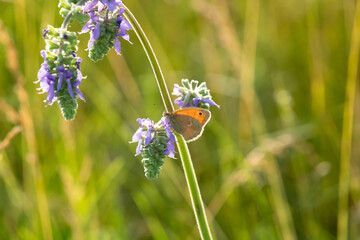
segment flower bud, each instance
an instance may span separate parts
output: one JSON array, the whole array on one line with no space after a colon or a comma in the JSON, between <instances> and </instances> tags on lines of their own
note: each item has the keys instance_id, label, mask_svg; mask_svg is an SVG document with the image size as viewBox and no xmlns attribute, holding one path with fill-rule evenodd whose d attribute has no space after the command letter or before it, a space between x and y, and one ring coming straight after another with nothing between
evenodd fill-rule
<instances>
[{"instance_id":1,"label":"flower bud","mask_svg":"<svg viewBox=\"0 0 360 240\"><path fill-rule=\"evenodd\" d=\"M209 109L211 104L212 105L216 106L219 108L221 107L213 101L211 96L210 94L210 90L207 89L206 84L205 82L200 83L200 86L198 81L194 80L189 81L188 79L184 79L180 82L182 82L182 87L181 87L177 84L174 85L173 95L179 96L174 102L180 106L180 108L193 107L197 107L207 109Z\"/></svg>"}]
</instances>

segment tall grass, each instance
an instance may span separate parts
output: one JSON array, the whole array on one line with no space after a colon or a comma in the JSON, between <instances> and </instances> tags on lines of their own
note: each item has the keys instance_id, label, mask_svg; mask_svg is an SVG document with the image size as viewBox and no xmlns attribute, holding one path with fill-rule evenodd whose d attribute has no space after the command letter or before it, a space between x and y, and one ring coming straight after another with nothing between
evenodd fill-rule
<instances>
[{"instance_id":1,"label":"tall grass","mask_svg":"<svg viewBox=\"0 0 360 240\"><path fill-rule=\"evenodd\" d=\"M360 236L359 225L359 166L360 152L357 147L360 140L358 81L356 60L358 52L356 9L353 1L321 0L293 1L222 1L208 0L168 1L129 1L125 3L143 25L171 86L182 78L191 78L206 81L215 101L221 105L221 110L215 109L202 137L189 145L211 225L217 239L354 239ZM89 77L80 85L87 101L80 104L76 120L64 122L57 106L44 107L44 95L38 95L34 84L40 64L40 51L43 47L42 30L47 24L60 25L62 21L57 12L56 1L21 1L0 1L0 73L0 239L195 239L199 238L188 195L180 161L168 159L158 180L149 182L144 176L140 160L134 156L135 146L127 144L137 127L135 118L147 116L158 120L163 111L151 69L140 46L123 43L121 58L112 51L107 58L95 64L87 59L85 49L88 36L81 36L82 72ZM73 24L73 29L80 30L78 24Z\"/></svg>"}]
</instances>

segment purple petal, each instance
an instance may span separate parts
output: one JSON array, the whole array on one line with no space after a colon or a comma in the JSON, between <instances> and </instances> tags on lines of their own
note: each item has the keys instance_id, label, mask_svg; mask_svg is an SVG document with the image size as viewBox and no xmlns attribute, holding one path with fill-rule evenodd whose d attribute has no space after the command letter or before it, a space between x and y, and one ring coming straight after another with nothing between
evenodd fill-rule
<instances>
[{"instance_id":1,"label":"purple petal","mask_svg":"<svg viewBox=\"0 0 360 240\"><path fill-rule=\"evenodd\" d=\"M58 66L60 67L56 68L57 71L61 73L65 72L65 68L62 66Z\"/></svg>"},{"instance_id":2,"label":"purple petal","mask_svg":"<svg viewBox=\"0 0 360 240\"><path fill-rule=\"evenodd\" d=\"M93 46L95 41L96 41L93 37L93 35L92 35L89 40L88 43L88 48L85 50L88 50Z\"/></svg>"},{"instance_id":3,"label":"purple petal","mask_svg":"<svg viewBox=\"0 0 360 240\"><path fill-rule=\"evenodd\" d=\"M142 136L143 128L141 127L139 128L138 128L134 135L132 137L132 141L130 143L138 142L138 141L142 140Z\"/></svg>"},{"instance_id":4,"label":"purple petal","mask_svg":"<svg viewBox=\"0 0 360 240\"><path fill-rule=\"evenodd\" d=\"M132 42L131 42L128 34L126 33L122 34L124 33L120 33L119 36L120 36L127 41L132 44Z\"/></svg>"},{"instance_id":5,"label":"purple petal","mask_svg":"<svg viewBox=\"0 0 360 240\"><path fill-rule=\"evenodd\" d=\"M92 20L89 20L83 27L81 31L81 32L78 33L81 34L82 34L87 32L91 30L92 26Z\"/></svg>"},{"instance_id":6,"label":"purple petal","mask_svg":"<svg viewBox=\"0 0 360 240\"><path fill-rule=\"evenodd\" d=\"M182 102L181 97L180 97L174 100L175 105L176 104L179 105L180 108L184 107L183 106L183 100Z\"/></svg>"},{"instance_id":7,"label":"purple petal","mask_svg":"<svg viewBox=\"0 0 360 240\"><path fill-rule=\"evenodd\" d=\"M150 144L151 140L152 135L151 137L152 129L153 128L149 128L147 132L145 140L145 144L146 146Z\"/></svg>"},{"instance_id":8,"label":"purple petal","mask_svg":"<svg viewBox=\"0 0 360 240\"><path fill-rule=\"evenodd\" d=\"M48 92L50 87L51 81L47 78L49 77L47 76L51 74L48 74L47 75L43 77L40 81L40 90L42 90L42 93Z\"/></svg>"},{"instance_id":9,"label":"purple petal","mask_svg":"<svg viewBox=\"0 0 360 240\"><path fill-rule=\"evenodd\" d=\"M33 83L38 83L40 81L44 78L45 78L48 73L47 66L48 66L47 63L43 63L42 62L41 67L38 72L37 78L39 79Z\"/></svg>"},{"instance_id":10,"label":"purple petal","mask_svg":"<svg viewBox=\"0 0 360 240\"><path fill-rule=\"evenodd\" d=\"M201 99L202 102L207 103L209 104L217 107L220 108L220 105L216 104L212 99Z\"/></svg>"},{"instance_id":11,"label":"purple petal","mask_svg":"<svg viewBox=\"0 0 360 240\"><path fill-rule=\"evenodd\" d=\"M68 91L72 99L74 99L73 91L72 88L71 83L69 78L66 82L67 82L68 87Z\"/></svg>"},{"instance_id":12,"label":"purple petal","mask_svg":"<svg viewBox=\"0 0 360 240\"><path fill-rule=\"evenodd\" d=\"M200 98L193 98L193 103L196 107L201 100L202 102L202 99Z\"/></svg>"},{"instance_id":13,"label":"purple petal","mask_svg":"<svg viewBox=\"0 0 360 240\"><path fill-rule=\"evenodd\" d=\"M66 70L64 74L66 80L71 79L73 76L74 75L72 71L68 70Z\"/></svg>"},{"instance_id":14,"label":"purple petal","mask_svg":"<svg viewBox=\"0 0 360 240\"><path fill-rule=\"evenodd\" d=\"M90 18L92 21L93 22L100 23L101 22L98 15L94 12L90 12L89 14Z\"/></svg>"},{"instance_id":15,"label":"purple petal","mask_svg":"<svg viewBox=\"0 0 360 240\"><path fill-rule=\"evenodd\" d=\"M122 6L119 10L119 16L123 15L123 14L125 10ZM120 4L117 6L120 6L122 4L120 0Z\"/></svg>"},{"instance_id":16,"label":"purple petal","mask_svg":"<svg viewBox=\"0 0 360 240\"><path fill-rule=\"evenodd\" d=\"M50 102L53 100L55 94L54 91L54 85L55 84L51 83L48 90L48 94L46 99L49 103Z\"/></svg>"},{"instance_id":17,"label":"purple petal","mask_svg":"<svg viewBox=\"0 0 360 240\"><path fill-rule=\"evenodd\" d=\"M122 20L120 26L120 28L121 32L129 30L133 29L132 28L130 24L130 23L125 20Z\"/></svg>"},{"instance_id":18,"label":"purple petal","mask_svg":"<svg viewBox=\"0 0 360 240\"><path fill-rule=\"evenodd\" d=\"M103 11L104 7L105 9L105 3L104 5L101 1L98 6L98 10L96 11L100 12Z\"/></svg>"},{"instance_id":19,"label":"purple petal","mask_svg":"<svg viewBox=\"0 0 360 240\"><path fill-rule=\"evenodd\" d=\"M45 50L41 50L40 53L44 60L45 63L46 61L46 51Z\"/></svg>"},{"instance_id":20,"label":"purple petal","mask_svg":"<svg viewBox=\"0 0 360 240\"><path fill-rule=\"evenodd\" d=\"M78 80L81 84L82 79L85 79L87 77L83 77L83 76L80 70L77 70L77 82ZM80 85L79 83L78 85Z\"/></svg>"},{"instance_id":21,"label":"purple petal","mask_svg":"<svg viewBox=\"0 0 360 240\"><path fill-rule=\"evenodd\" d=\"M110 11L113 11L115 8L115 1L111 1L109 2L108 2L107 6Z\"/></svg>"},{"instance_id":22,"label":"purple petal","mask_svg":"<svg viewBox=\"0 0 360 240\"><path fill-rule=\"evenodd\" d=\"M97 23L94 28L93 31L92 30L94 40L97 40L99 38L100 34L100 23Z\"/></svg>"},{"instance_id":23,"label":"purple petal","mask_svg":"<svg viewBox=\"0 0 360 240\"><path fill-rule=\"evenodd\" d=\"M85 102L87 101L85 100L83 95L79 88L77 87L75 87L76 92L79 98Z\"/></svg>"},{"instance_id":24,"label":"purple petal","mask_svg":"<svg viewBox=\"0 0 360 240\"><path fill-rule=\"evenodd\" d=\"M174 84L174 87L172 95L174 95L181 96L183 94L180 92L180 88L178 84Z\"/></svg>"},{"instance_id":25,"label":"purple petal","mask_svg":"<svg viewBox=\"0 0 360 240\"><path fill-rule=\"evenodd\" d=\"M138 117L137 121L141 127L143 127L143 123L142 125L143 119L139 118Z\"/></svg>"},{"instance_id":26,"label":"purple petal","mask_svg":"<svg viewBox=\"0 0 360 240\"><path fill-rule=\"evenodd\" d=\"M143 119L142 123L145 127L149 128L153 128L154 123L151 119L147 118L148 119Z\"/></svg>"},{"instance_id":27,"label":"purple petal","mask_svg":"<svg viewBox=\"0 0 360 240\"><path fill-rule=\"evenodd\" d=\"M83 95L78 86L81 85L81 80L87 77L83 77L80 70L77 70L77 76L76 80L77 79L74 84L75 90L79 98L85 102L85 99Z\"/></svg>"},{"instance_id":28,"label":"purple petal","mask_svg":"<svg viewBox=\"0 0 360 240\"><path fill-rule=\"evenodd\" d=\"M114 45L115 51L116 51L118 55L120 55L121 49L120 41L119 41L118 37L115 37Z\"/></svg>"},{"instance_id":29,"label":"purple petal","mask_svg":"<svg viewBox=\"0 0 360 240\"><path fill-rule=\"evenodd\" d=\"M161 120L160 120L164 127L167 126L168 126L169 120L167 117L162 117Z\"/></svg>"},{"instance_id":30,"label":"purple petal","mask_svg":"<svg viewBox=\"0 0 360 240\"><path fill-rule=\"evenodd\" d=\"M139 141L138 144L136 151L135 157L136 156L138 155L141 154L142 145L142 141Z\"/></svg>"},{"instance_id":31,"label":"purple petal","mask_svg":"<svg viewBox=\"0 0 360 240\"><path fill-rule=\"evenodd\" d=\"M165 151L164 150L163 154L167 155L171 158L174 158L175 160L175 147L173 142L169 141L167 143L167 147Z\"/></svg>"},{"instance_id":32,"label":"purple petal","mask_svg":"<svg viewBox=\"0 0 360 240\"><path fill-rule=\"evenodd\" d=\"M83 11L85 12L89 12L90 11L95 7L98 2L98 0L92 0L94 1L89 1L89 2L85 4Z\"/></svg>"},{"instance_id":33,"label":"purple petal","mask_svg":"<svg viewBox=\"0 0 360 240\"><path fill-rule=\"evenodd\" d=\"M169 141L175 142L176 140L175 136L172 131L168 128L165 130L168 137Z\"/></svg>"},{"instance_id":34,"label":"purple petal","mask_svg":"<svg viewBox=\"0 0 360 240\"><path fill-rule=\"evenodd\" d=\"M186 104L185 107L183 105L183 108L195 107L197 106L195 106L190 104Z\"/></svg>"},{"instance_id":35,"label":"purple petal","mask_svg":"<svg viewBox=\"0 0 360 240\"><path fill-rule=\"evenodd\" d=\"M76 61L76 65L77 69L80 69L80 64L82 61L82 60L79 56Z\"/></svg>"},{"instance_id":36,"label":"purple petal","mask_svg":"<svg viewBox=\"0 0 360 240\"><path fill-rule=\"evenodd\" d=\"M46 29L42 30L44 31L44 33L42 37L45 38L47 34L48 34L50 30Z\"/></svg>"},{"instance_id":37,"label":"purple petal","mask_svg":"<svg viewBox=\"0 0 360 240\"><path fill-rule=\"evenodd\" d=\"M57 87L57 91L59 91L61 87L63 78L63 73L60 73L58 82Z\"/></svg>"}]
</instances>

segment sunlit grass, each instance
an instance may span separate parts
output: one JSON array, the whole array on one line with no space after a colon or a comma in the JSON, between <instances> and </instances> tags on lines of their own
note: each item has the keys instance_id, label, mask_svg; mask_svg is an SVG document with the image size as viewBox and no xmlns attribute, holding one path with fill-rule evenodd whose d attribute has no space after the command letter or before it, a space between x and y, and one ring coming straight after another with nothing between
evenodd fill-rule
<instances>
[{"instance_id":1,"label":"sunlit grass","mask_svg":"<svg viewBox=\"0 0 360 240\"><path fill-rule=\"evenodd\" d=\"M222 107L212 112L213 117L199 140L189 145L211 225L218 239L334 239L345 230L337 231L338 219L339 181L341 151L348 166L345 172L350 185L344 191L348 194L348 219L340 229L348 229L349 240L360 236L358 215L360 190L359 183L359 104L355 95L353 115L344 115L347 79L359 79L348 71L350 55L357 54L356 43L351 47L355 9L352 1L236 1L193 0L189 1L133 1L125 2L141 22L156 52L170 86L183 78L191 78L206 82L214 98ZM35 80L41 61L39 53L44 46L42 30L48 24L61 25L56 1L1 1L0 14L3 27L0 32L0 146L6 146L0 150L0 239L199 239L180 160L167 159L159 179L155 181L145 180L140 160L134 157L135 146L127 144L137 127L136 118L148 116L157 120L162 114L163 110L150 67L139 44L123 44L121 58L112 52L107 58L95 64L88 60L86 51L80 50L79 54L83 59L82 71L87 78L80 87L87 101L80 104L75 121L64 122L58 106L44 107L44 95L37 95ZM88 36L80 36L81 46L85 49ZM348 89L358 95L358 86ZM8 54L17 51L18 58ZM349 130L346 136L342 129Z\"/></svg>"}]
</instances>

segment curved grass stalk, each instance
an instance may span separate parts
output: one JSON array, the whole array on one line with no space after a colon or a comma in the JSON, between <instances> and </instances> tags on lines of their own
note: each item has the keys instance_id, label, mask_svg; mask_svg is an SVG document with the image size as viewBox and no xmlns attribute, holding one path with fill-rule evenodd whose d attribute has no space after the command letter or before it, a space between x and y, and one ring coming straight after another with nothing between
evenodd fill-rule
<instances>
[{"instance_id":1,"label":"curved grass stalk","mask_svg":"<svg viewBox=\"0 0 360 240\"><path fill-rule=\"evenodd\" d=\"M175 133L177 140L177 144L188 187L197 224L199 229L200 235L202 239L212 239L211 233L206 216L205 210L200 191L197 181L196 175L193 166L190 154L187 144L181 135ZM156 80L162 99L165 108L167 112L175 110L174 109L169 92L167 88L165 79L163 75L155 54L144 32L134 16L124 4L123 6L125 10L124 14L126 19L131 25L143 47L146 54L152 67Z\"/></svg>"}]
</instances>

